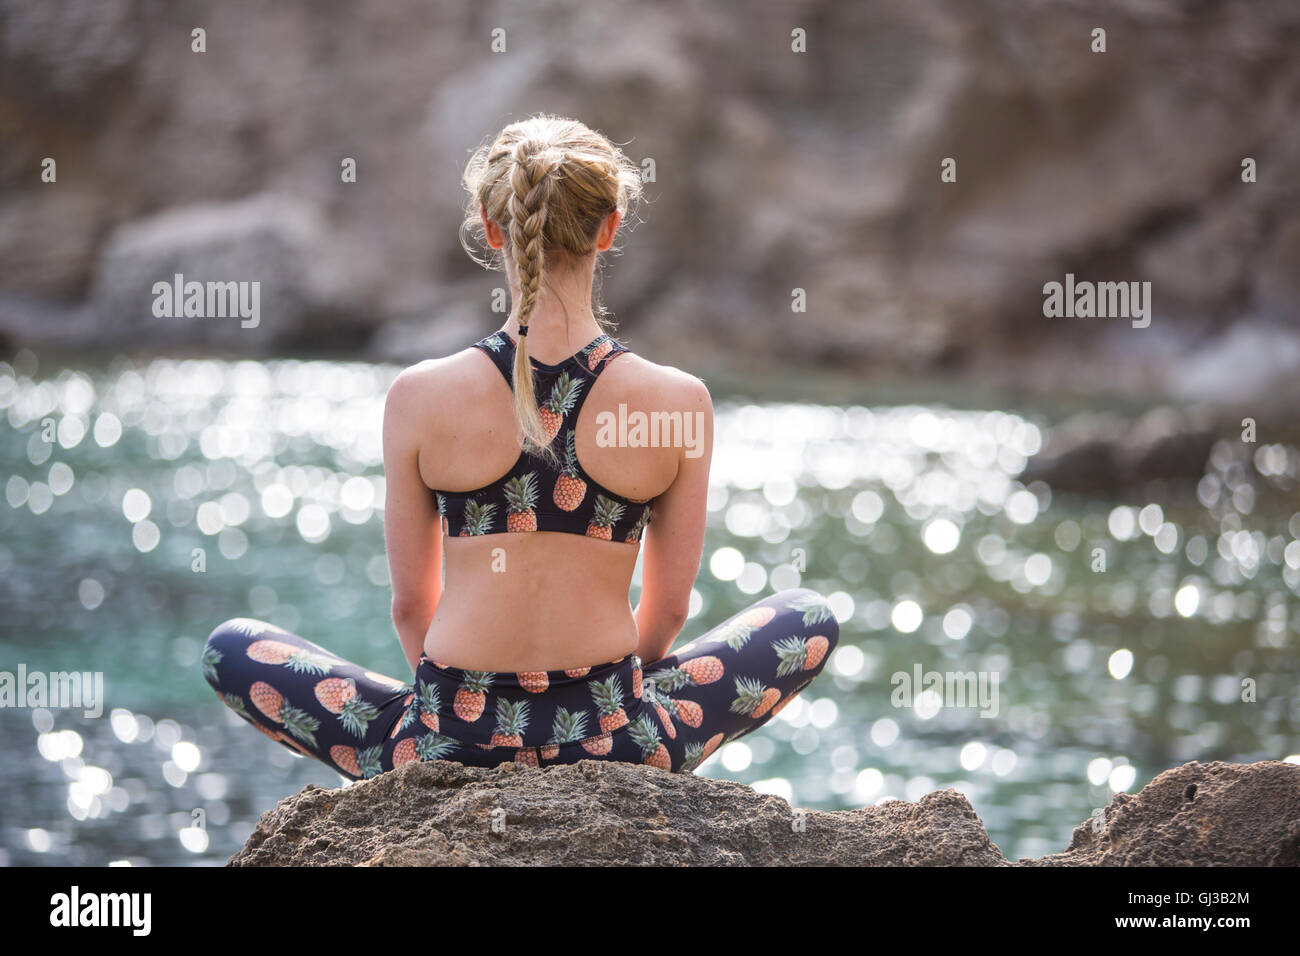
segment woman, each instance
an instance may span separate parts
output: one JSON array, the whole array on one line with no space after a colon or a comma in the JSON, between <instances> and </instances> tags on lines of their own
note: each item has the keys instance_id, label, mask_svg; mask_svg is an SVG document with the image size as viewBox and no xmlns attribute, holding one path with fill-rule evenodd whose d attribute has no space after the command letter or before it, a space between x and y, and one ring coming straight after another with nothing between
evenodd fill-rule
<instances>
[{"instance_id":1,"label":"woman","mask_svg":"<svg viewBox=\"0 0 1300 956\"><path fill-rule=\"evenodd\" d=\"M453 356L421 363L399 374L388 394L384 418L385 525L396 631L415 676L412 685L377 674L267 624L237 618L212 632L204 657L205 674L224 701L266 734L357 779L415 760L447 759L486 767L510 760L543 766L596 758L648 763L663 769L692 771L721 744L760 727L817 675L837 640L837 623L821 596L803 588L766 598L672 654L667 654L684 622L702 551L713 422L709 393L700 379L644 360L611 338L591 292L597 254L610 250L625 213L640 196L639 170L607 138L576 121L538 116L509 126L470 159L464 178L468 194L465 229L498 255L509 277L513 310L500 330ZM677 432L618 442L604 422L621 420L681 423ZM642 548L642 595L634 611L627 600L636 560Z\"/></svg>"}]
</instances>

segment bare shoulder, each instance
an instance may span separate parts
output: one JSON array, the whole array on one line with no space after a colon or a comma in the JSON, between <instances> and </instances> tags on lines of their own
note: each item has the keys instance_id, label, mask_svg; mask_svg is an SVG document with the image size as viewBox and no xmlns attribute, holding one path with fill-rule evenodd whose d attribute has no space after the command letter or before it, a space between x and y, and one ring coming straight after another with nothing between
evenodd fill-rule
<instances>
[{"instance_id":1,"label":"bare shoulder","mask_svg":"<svg viewBox=\"0 0 1300 956\"><path fill-rule=\"evenodd\" d=\"M490 380L481 374L486 360L477 349L468 348L449 356L422 361L405 369L397 375L388 390L387 410L404 412L421 409L426 412L436 409L452 409L460 403L471 403L479 398L479 393Z\"/></svg>"},{"instance_id":2,"label":"bare shoulder","mask_svg":"<svg viewBox=\"0 0 1300 956\"><path fill-rule=\"evenodd\" d=\"M670 409L693 410L711 409L712 403L708 388L700 378L676 367L654 363L635 353L628 353L624 358L610 364L607 372L615 374L618 384L641 401Z\"/></svg>"},{"instance_id":3,"label":"bare shoulder","mask_svg":"<svg viewBox=\"0 0 1300 956\"><path fill-rule=\"evenodd\" d=\"M484 370L492 371L491 361L477 349L470 348L446 357L422 361L401 371L390 385L384 406L383 429L386 447L415 450L455 440L459 430L481 413L481 407L492 399L491 386L501 387Z\"/></svg>"}]
</instances>

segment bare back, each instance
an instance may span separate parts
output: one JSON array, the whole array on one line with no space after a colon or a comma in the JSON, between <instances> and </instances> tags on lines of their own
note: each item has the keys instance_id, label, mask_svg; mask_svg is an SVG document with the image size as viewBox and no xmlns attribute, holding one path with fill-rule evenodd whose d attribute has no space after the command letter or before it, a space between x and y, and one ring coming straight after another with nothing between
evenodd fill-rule
<instances>
[{"instance_id":1,"label":"bare back","mask_svg":"<svg viewBox=\"0 0 1300 956\"><path fill-rule=\"evenodd\" d=\"M567 533L545 532L444 537L440 534L403 534L439 552L437 564L445 564L445 579L423 642L423 653L442 663L480 671L550 670L590 666L644 650L628 594L639 551L658 554L662 564L673 548L686 547L678 562L688 564L691 580L698 569L700 547L684 529L687 512L697 512L702 525L702 485L696 475L688 491L673 494L688 458L681 447L631 447L598 440L599 419L629 411L699 413L708 396L697 378L628 353L611 362L594 383L575 421L576 456L585 472L608 490L632 500L657 499L655 515L640 546ZM483 351L471 348L446 358L422 363L403 373L401 408L386 411L386 443L414 449L419 484L430 501L434 488L468 492L496 481L517 462L521 449L511 390ZM428 521L428 512L408 505L418 491L412 481L410 492L388 498L390 553L397 523ZM711 407L707 435L711 449ZM562 358L542 355L539 362ZM657 570L649 577L666 580Z\"/></svg>"}]
</instances>

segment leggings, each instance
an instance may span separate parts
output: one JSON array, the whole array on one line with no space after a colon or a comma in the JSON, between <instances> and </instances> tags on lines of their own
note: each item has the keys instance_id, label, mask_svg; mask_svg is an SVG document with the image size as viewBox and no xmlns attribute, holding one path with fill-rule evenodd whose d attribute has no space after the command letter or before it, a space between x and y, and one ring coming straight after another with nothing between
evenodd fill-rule
<instances>
[{"instance_id":1,"label":"leggings","mask_svg":"<svg viewBox=\"0 0 1300 956\"><path fill-rule=\"evenodd\" d=\"M209 636L201 660L204 676L225 704L267 736L356 780L371 777L414 760L447 760L486 768L511 760L539 767L596 758L649 764L666 770L692 772L717 748L764 725L817 676L838 640L838 624L824 598L810 589L790 589L762 600L662 659L646 666L634 655L590 667L517 673L464 670L421 657L412 684L371 671L272 625L242 617L222 624Z\"/></svg>"}]
</instances>

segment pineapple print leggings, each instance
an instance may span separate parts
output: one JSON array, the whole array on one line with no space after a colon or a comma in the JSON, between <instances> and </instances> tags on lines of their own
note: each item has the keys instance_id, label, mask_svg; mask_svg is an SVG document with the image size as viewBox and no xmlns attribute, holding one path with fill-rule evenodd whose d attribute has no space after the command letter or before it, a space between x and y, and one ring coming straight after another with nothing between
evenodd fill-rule
<instances>
[{"instance_id":1,"label":"pineapple print leggings","mask_svg":"<svg viewBox=\"0 0 1300 956\"><path fill-rule=\"evenodd\" d=\"M302 638L257 620L233 619L218 627L207 640L201 662L205 677L228 707L269 737L354 779L368 778L414 760L445 759L486 768L510 760L541 767L593 758L645 763L667 770L692 772L719 746L761 727L818 675L838 640L838 625L824 598L810 589L791 589L767 597L662 659L644 666L635 655L588 668L514 673L463 670L421 657L413 684L369 671Z\"/></svg>"}]
</instances>

